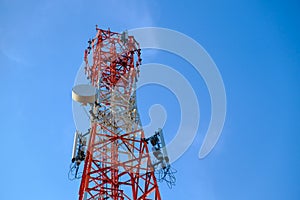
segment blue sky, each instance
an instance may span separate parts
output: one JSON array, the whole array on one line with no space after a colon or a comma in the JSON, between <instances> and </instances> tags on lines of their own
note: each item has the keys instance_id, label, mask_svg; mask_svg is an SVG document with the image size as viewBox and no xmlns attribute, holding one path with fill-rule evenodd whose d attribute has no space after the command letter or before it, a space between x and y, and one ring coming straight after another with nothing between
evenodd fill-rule
<instances>
[{"instance_id":1,"label":"blue sky","mask_svg":"<svg viewBox=\"0 0 300 200\"><path fill-rule=\"evenodd\" d=\"M283 199L296 200L300 198L300 135L299 81L300 77L300 27L299 2L295 1L205 1L144 1L130 0L125 2L111 1L68 1L64 0L42 1L0 0L0 79L1 133L1 144L0 187L1 199L8 200L26 199L24 200L77 199L78 182L70 182L67 177L75 128L72 115L71 89L78 69L83 59L83 51L87 44L87 40L95 35L95 24L102 28L109 27L115 31L148 26L164 27L179 31L193 38L205 48L217 65L223 78L227 95L227 117L222 135L215 149L203 160L198 160L198 152L210 119L210 106L209 95L202 78L195 73L184 60L165 52L144 51L144 62L156 62L166 64L181 72L189 80L196 92L201 105L201 117L200 128L194 142L187 152L172 165L178 170L176 186L170 190L164 183L160 183L161 192L164 199L244 200L263 199ZM148 108L155 103L161 103L169 113L165 129L170 140L178 127L180 116L178 105L174 96L163 88L156 86L141 88L139 95L139 110L144 124L149 123ZM157 92L165 94L158 97Z\"/></svg>"}]
</instances>

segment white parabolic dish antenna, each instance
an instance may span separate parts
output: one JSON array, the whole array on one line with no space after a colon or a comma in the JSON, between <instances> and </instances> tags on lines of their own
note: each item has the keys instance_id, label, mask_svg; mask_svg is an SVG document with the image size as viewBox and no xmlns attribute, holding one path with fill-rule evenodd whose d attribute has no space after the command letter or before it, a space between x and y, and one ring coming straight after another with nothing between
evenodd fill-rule
<instances>
[{"instance_id":1,"label":"white parabolic dish antenna","mask_svg":"<svg viewBox=\"0 0 300 200\"><path fill-rule=\"evenodd\" d=\"M96 88L91 85L85 84L81 84L73 87L72 92L72 98L73 100L84 104L91 103L95 103L96 97Z\"/></svg>"}]
</instances>

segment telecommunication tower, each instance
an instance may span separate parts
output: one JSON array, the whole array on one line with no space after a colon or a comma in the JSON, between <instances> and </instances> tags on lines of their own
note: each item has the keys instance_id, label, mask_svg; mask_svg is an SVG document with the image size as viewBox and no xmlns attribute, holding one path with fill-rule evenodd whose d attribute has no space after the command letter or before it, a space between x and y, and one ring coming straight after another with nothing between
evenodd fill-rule
<instances>
[{"instance_id":1,"label":"telecommunication tower","mask_svg":"<svg viewBox=\"0 0 300 200\"><path fill-rule=\"evenodd\" d=\"M161 130L153 136L149 138L145 138L144 132L142 127L137 109L136 98L136 84L139 74L139 67L141 64L141 50L138 43L133 36L128 36L127 32L119 33L100 29L96 26L97 33L95 37L89 40L89 45L84 54L85 70L86 76L90 83L87 85L78 85L73 88L72 95L73 100L79 102L84 106L89 106L89 111L90 127L86 133L81 133L76 130L74 142L72 160L73 164L71 169L75 171L75 178L81 178L81 182L79 192L79 200L103 200L107 199L120 200L160 200L161 196L155 175L155 168L160 165L165 171L170 169L169 164L169 160L166 151ZM154 148L153 155L157 158L156 162L151 161L148 146L149 140ZM79 166L81 162L84 162L82 174L78 175Z\"/></svg>"}]
</instances>

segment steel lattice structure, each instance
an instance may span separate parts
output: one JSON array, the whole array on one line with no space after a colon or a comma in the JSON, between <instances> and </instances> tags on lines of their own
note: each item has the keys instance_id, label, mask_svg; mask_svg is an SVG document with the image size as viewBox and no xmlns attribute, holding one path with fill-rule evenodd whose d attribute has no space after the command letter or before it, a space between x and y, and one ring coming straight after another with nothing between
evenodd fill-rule
<instances>
[{"instance_id":1,"label":"steel lattice structure","mask_svg":"<svg viewBox=\"0 0 300 200\"><path fill-rule=\"evenodd\" d=\"M133 36L128 36L126 32L120 33L113 32L109 30L103 30L96 27L97 35L89 41L89 46L85 51L84 57L85 63L85 72L87 77L92 85L97 88L96 101L92 106L90 113L91 115L90 121L89 138L85 159L79 194L79 200L103 200L107 199L120 200L151 200L160 200L161 198L157 182L151 162L147 143L144 138L144 134L137 109L135 92L137 79L139 74L139 67L141 64L141 51L139 45L135 40Z\"/></svg>"}]
</instances>

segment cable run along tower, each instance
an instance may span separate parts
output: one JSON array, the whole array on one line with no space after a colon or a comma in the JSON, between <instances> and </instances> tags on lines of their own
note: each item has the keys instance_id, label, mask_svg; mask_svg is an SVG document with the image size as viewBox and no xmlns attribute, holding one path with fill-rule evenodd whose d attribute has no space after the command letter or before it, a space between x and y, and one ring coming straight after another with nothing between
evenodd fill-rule
<instances>
[{"instance_id":1,"label":"cable run along tower","mask_svg":"<svg viewBox=\"0 0 300 200\"><path fill-rule=\"evenodd\" d=\"M141 125L136 103L136 84L139 74L139 67L141 64L141 50L138 43L133 36L128 36L127 32L119 33L113 32L109 30L103 30L96 27L97 34L94 39L89 40L89 47L84 51L85 73L90 85L79 85L74 87L72 93L72 98L83 105L89 106L90 127L86 133L80 133L76 131L75 135L72 159L77 174L80 163L84 161L83 171L81 177L81 182L79 192L79 200L104 200L108 199L119 200L161 200L160 194L149 152L143 129Z\"/></svg>"}]
</instances>

